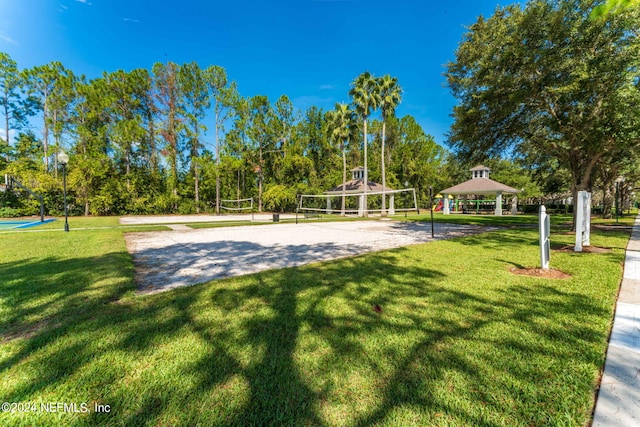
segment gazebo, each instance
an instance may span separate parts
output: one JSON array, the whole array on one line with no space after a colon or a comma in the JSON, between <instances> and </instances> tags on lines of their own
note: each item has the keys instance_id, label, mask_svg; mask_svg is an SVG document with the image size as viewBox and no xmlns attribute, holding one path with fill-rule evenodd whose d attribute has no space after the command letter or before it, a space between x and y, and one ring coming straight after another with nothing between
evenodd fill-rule
<instances>
[{"instance_id":1,"label":"gazebo","mask_svg":"<svg viewBox=\"0 0 640 427\"><path fill-rule=\"evenodd\" d=\"M351 170L352 174L352 179L333 188L325 192L325 194L333 196L349 195L358 194L358 216L364 216L365 207L363 194L365 190L364 175L364 169L361 165ZM382 184L371 181L367 181L366 190L369 193L381 193L383 190ZM394 199L394 193L388 195L389 199L388 212L391 216L395 214ZM327 211L332 211L331 199L327 197ZM385 186L384 191L394 190L390 186Z\"/></svg>"},{"instance_id":2,"label":"gazebo","mask_svg":"<svg viewBox=\"0 0 640 427\"><path fill-rule=\"evenodd\" d=\"M496 195L496 200L495 215L502 215L502 194L518 194L519 190L493 180L489 178L490 168L483 165L479 165L469 170L472 172L472 178L462 183L440 191L443 195L445 201L448 200L448 195ZM444 203L443 208L443 214L450 214L449 203ZM517 214L517 203L512 203L512 214ZM516 202L516 197L513 202Z\"/></svg>"}]
</instances>

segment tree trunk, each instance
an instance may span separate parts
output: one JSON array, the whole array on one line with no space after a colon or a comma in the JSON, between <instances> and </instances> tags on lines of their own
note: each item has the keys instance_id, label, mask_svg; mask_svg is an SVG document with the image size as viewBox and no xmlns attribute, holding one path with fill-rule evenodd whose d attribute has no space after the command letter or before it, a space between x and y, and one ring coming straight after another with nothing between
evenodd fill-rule
<instances>
[{"instance_id":1,"label":"tree trunk","mask_svg":"<svg viewBox=\"0 0 640 427\"><path fill-rule=\"evenodd\" d=\"M216 214L220 216L220 169L220 154L219 139L218 112L216 107L215 118L215 127L216 125L215 133L216 155Z\"/></svg>"},{"instance_id":2,"label":"tree trunk","mask_svg":"<svg viewBox=\"0 0 640 427\"><path fill-rule=\"evenodd\" d=\"M386 128L386 124L383 117L382 131L381 152L381 160L382 182L382 199L381 216L384 217L386 216L386 184L385 161L385 148Z\"/></svg>"},{"instance_id":3,"label":"tree trunk","mask_svg":"<svg viewBox=\"0 0 640 427\"><path fill-rule=\"evenodd\" d=\"M262 146L260 146L259 159L259 186L258 191L259 189L258 200L258 212L262 212L262 187L263 183L262 156Z\"/></svg>"},{"instance_id":4,"label":"tree trunk","mask_svg":"<svg viewBox=\"0 0 640 427\"><path fill-rule=\"evenodd\" d=\"M155 129L153 121L153 116L151 110L147 113L149 145L148 159L149 163L151 166L151 172L154 177L157 170L158 163L156 146L155 141Z\"/></svg>"},{"instance_id":5,"label":"tree trunk","mask_svg":"<svg viewBox=\"0 0 640 427\"><path fill-rule=\"evenodd\" d=\"M53 132L55 145L54 166L54 176L57 180L58 176L58 156L60 148L59 141L59 136L56 131L55 126L55 124L57 120L57 114L55 110L54 111L54 115L53 119L54 127Z\"/></svg>"},{"instance_id":6,"label":"tree trunk","mask_svg":"<svg viewBox=\"0 0 640 427\"><path fill-rule=\"evenodd\" d=\"M54 176L57 180L58 176L58 155L60 152L60 146L58 141L58 137L54 134L55 144L54 167Z\"/></svg>"},{"instance_id":7,"label":"tree trunk","mask_svg":"<svg viewBox=\"0 0 640 427\"><path fill-rule=\"evenodd\" d=\"M195 205L196 213L198 214L200 213L199 196L199 168L197 163L196 162L194 170L195 180Z\"/></svg>"},{"instance_id":8,"label":"tree trunk","mask_svg":"<svg viewBox=\"0 0 640 427\"><path fill-rule=\"evenodd\" d=\"M127 178L126 180L127 190L130 191L131 184L130 177L130 166L131 162L130 155L130 146L126 148L126 153L125 160L126 170L125 174Z\"/></svg>"},{"instance_id":9,"label":"tree trunk","mask_svg":"<svg viewBox=\"0 0 640 427\"><path fill-rule=\"evenodd\" d=\"M49 133L47 117L48 115L48 103L46 90L44 96L43 116L44 120L43 139L43 155L45 168L45 172L49 172L49 163L48 152L49 146L48 139Z\"/></svg>"},{"instance_id":10,"label":"tree trunk","mask_svg":"<svg viewBox=\"0 0 640 427\"><path fill-rule=\"evenodd\" d=\"M4 110L5 118L5 143L7 147L7 150L5 156L6 161L9 162L9 145L10 147L9 140L9 113L7 108L8 102L7 98L6 100L5 98Z\"/></svg>"},{"instance_id":11,"label":"tree trunk","mask_svg":"<svg viewBox=\"0 0 640 427\"><path fill-rule=\"evenodd\" d=\"M242 169L238 168L237 175L237 183L236 196L237 200L240 200L241 198L241 194L240 190L241 186L241 170ZM240 202L238 202L238 209L240 206Z\"/></svg>"},{"instance_id":12,"label":"tree trunk","mask_svg":"<svg viewBox=\"0 0 640 427\"><path fill-rule=\"evenodd\" d=\"M614 196L611 190L611 186L608 183L603 186L603 210L602 215L603 219L608 219L612 217L612 212L613 202Z\"/></svg>"},{"instance_id":13,"label":"tree trunk","mask_svg":"<svg viewBox=\"0 0 640 427\"><path fill-rule=\"evenodd\" d=\"M191 162L193 166L194 174L194 195L195 209L196 213L200 213L199 196L199 178L198 155L199 133L198 131L199 125L196 120L195 127L195 137L192 145Z\"/></svg>"},{"instance_id":14,"label":"tree trunk","mask_svg":"<svg viewBox=\"0 0 640 427\"><path fill-rule=\"evenodd\" d=\"M572 190L573 206L572 231L576 231L577 215L577 196L579 191L585 191L592 192L592 176L593 168L603 155L601 154L592 157L586 165L577 164L573 167L571 172L572 176L572 182L571 186Z\"/></svg>"},{"instance_id":15,"label":"tree trunk","mask_svg":"<svg viewBox=\"0 0 640 427\"><path fill-rule=\"evenodd\" d=\"M368 207L367 194L368 180L367 149L367 119L365 116L364 121L364 128L363 130L364 142L364 188L363 193L364 191L363 198L363 217L368 217Z\"/></svg>"},{"instance_id":16,"label":"tree trunk","mask_svg":"<svg viewBox=\"0 0 640 427\"><path fill-rule=\"evenodd\" d=\"M345 216L345 205L346 183L346 148L344 142L342 147L343 167L343 181L342 190L341 211L341 216Z\"/></svg>"}]
</instances>

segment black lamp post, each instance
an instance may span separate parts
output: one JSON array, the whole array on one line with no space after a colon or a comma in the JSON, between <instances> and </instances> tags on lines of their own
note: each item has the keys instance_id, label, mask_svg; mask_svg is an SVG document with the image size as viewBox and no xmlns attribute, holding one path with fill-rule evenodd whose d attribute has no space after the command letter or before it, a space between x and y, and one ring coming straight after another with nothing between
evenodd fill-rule
<instances>
[{"instance_id":1,"label":"black lamp post","mask_svg":"<svg viewBox=\"0 0 640 427\"><path fill-rule=\"evenodd\" d=\"M64 206L65 224L64 228L65 232L69 232L68 217L67 203L66 192L66 166L69 160L69 156L62 151L57 155L58 162L62 165L63 173L63 196Z\"/></svg>"}]
</instances>

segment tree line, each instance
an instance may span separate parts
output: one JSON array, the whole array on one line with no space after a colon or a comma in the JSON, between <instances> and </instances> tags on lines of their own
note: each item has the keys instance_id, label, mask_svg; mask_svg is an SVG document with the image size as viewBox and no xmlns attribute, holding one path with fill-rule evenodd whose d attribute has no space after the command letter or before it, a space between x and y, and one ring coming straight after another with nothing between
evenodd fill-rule
<instances>
[{"instance_id":1,"label":"tree line","mask_svg":"<svg viewBox=\"0 0 640 427\"><path fill-rule=\"evenodd\" d=\"M93 79L78 75L58 62L23 70L5 53L0 53L0 110L4 120L4 134L0 139L0 171L13 175L45 197L49 213L59 213L62 209L60 197L60 167L57 163L57 154L65 150L70 156L67 168L71 212L86 215L220 212L221 199L255 198L258 210L289 210L295 208L296 194L319 194L345 181L348 168L373 162L370 179L386 182L389 187L399 188L406 184L418 188L422 199L426 197L428 183L437 182L447 154L411 116L395 117L394 111L401 99L401 90L396 78L385 76L376 78L366 71L352 82L353 105L337 104L335 110L325 111L314 106L302 113L297 112L286 94L273 101L262 95L242 98L235 82L229 80L221 66L200 67L197 63L155 63L151 69L117 70ZM35 209L34 203L5 192L3 205L17 208L26 214ZM376 109L381 109L381 117L373 120L368 116ZM13 142L9 129L18 132Z\"/></svg>"},{"instance_id":2,"label":"tree line","mask_svg":"<svg viewBox=\"0 0 640 427\"><path fill-rule=\"evenodd\" d=\"M5 134L0 136L0 172L11 174L45 197L48 214L62 213L60 169L56 153L68 151L69 206L74 214L90 215L219 212L222 199L255 198L258 210L293 210L297 194L320 194L346 181L349 168L364 166L368 179L392 188L416 187L421 207L427 205L429 186L436 191L470 178L468 169L481 162L493 169L492 178L524 191L518 197L529 201L564 198L581 190L594 191L606 214L613 203L615 183L621 175L627 179L621 187L628 197L640 177L640 82L639 3L634 0L532 0L525 4L499 7L489 19L482 16L466 32L445 72L449 89L458 102L453 111L454 122L448 136L449 151L439 145L411 116L396 117L395 110L402 100L402 90L397 78L363 72L350 83L351 104L337 104L329 112L315 106L299 113L285 94L274 100L262 95L243 97L221 66L200 67L197 63L156 63L149 69L107 72L92 80L75 73L58 62L21 70L8 54L0 52L0 112ZM37 212L34 202L7 191L0 193L0 208L26 214Z\"/></svg>"}]
</instances>

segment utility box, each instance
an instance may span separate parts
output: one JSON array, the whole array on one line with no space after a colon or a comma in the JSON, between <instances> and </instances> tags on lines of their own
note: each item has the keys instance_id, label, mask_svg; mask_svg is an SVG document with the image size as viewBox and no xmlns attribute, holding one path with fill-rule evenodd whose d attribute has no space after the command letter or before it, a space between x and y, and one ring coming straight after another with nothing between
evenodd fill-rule
<instances>
[{"instance_id":1,"label":"utility box","mask_svg":"<svg viewBox=\"0 0 640 427\"><path fill-rule=\"evenodd\" d=\"M576 226L575 243L574 252L582 252L583 246L590 246L590 227L591 205L591 192L579 191L577 194L577 203L573 202L577 209L576 216Z\"/></svg>"},{"instance_id":2,"label":"utility box","mask_svg":"<svg viewBox=\"0 0 640 427\"><path fill-rule=\"evenodd\" d=\"M545 270L549 269L550 251L550 216L546 213L546 209L544 205L541 204L539 214L540 245L540 252L541 268Z\"/></svg>"}]
</instances>

